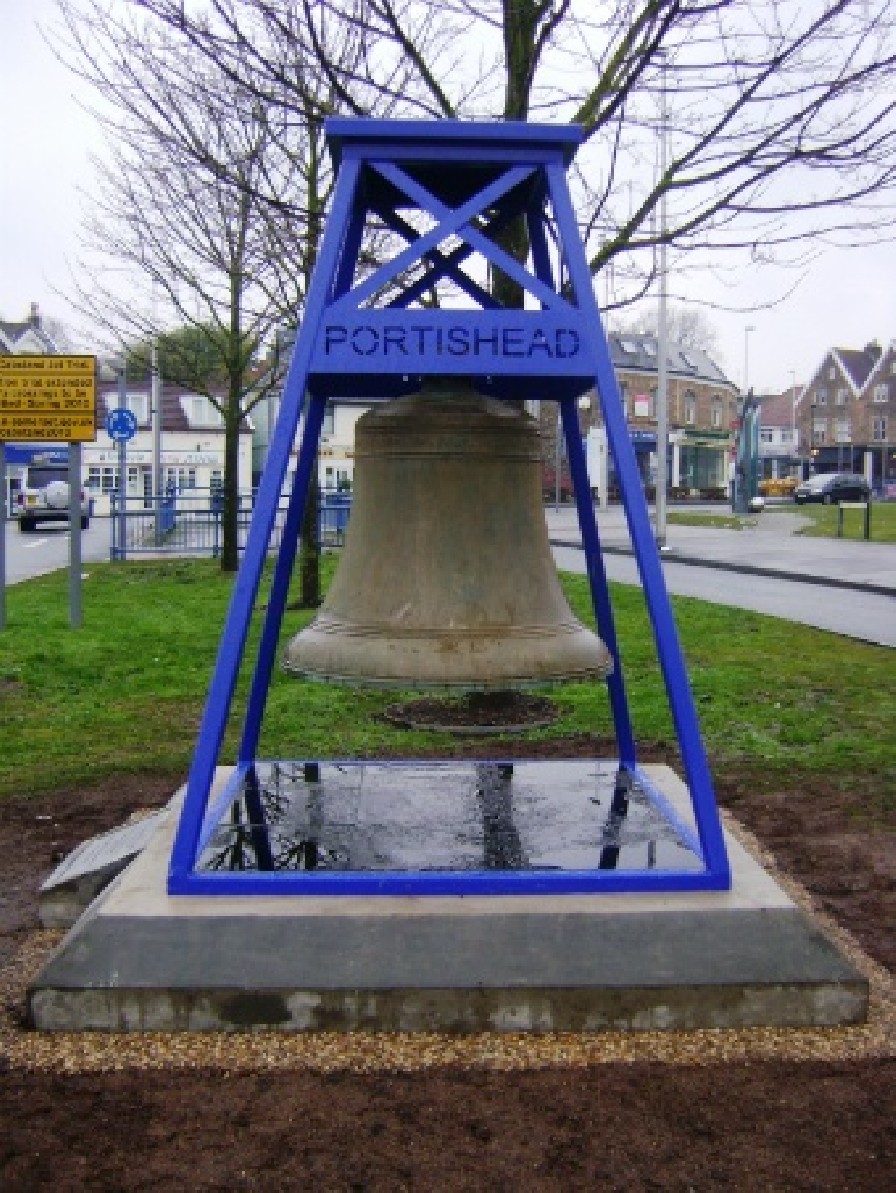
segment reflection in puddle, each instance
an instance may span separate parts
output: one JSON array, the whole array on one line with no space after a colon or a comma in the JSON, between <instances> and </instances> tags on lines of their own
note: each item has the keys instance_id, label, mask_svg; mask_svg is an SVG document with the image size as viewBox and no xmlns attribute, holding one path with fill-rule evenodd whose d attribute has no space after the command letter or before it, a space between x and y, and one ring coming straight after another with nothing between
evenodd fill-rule
<instances>
[{"instance_id":1,"label":"reflection in puddle","mask_svg":"<svg viewBox=\"0 0 896 1193\"><path fill-rule=\"evenodd\" d=\"M638 778L610 763L583 762L449 763L306 763L301 761L260 763L248 771L243 787L212 835L199 861L202 870L356 871L497 870L701 870L701 862L674 826L649 798Z\"/></svg>"}]
</instances>

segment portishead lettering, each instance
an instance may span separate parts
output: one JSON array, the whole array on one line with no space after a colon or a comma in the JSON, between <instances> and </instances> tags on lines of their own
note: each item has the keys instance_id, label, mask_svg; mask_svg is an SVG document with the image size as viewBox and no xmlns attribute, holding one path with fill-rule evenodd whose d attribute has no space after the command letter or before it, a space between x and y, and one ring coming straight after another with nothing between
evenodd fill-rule
<instances>
[{"instance_id":1,"label":"portishead lettering","mask_svg":"<svg viewBox=\"0 0 896 1193\"><path fill-rule=\"evenodd\" d=\"M465 324L433 324L420 321L408 324L328 323L324 329L324 358L351 356L359 361L387 360L393 363L417 361L423 358L471 358L478 363L502 359L530 360L537 359L570 360L580 353L579 332L573 327L505 326Z\"/></svg>"}]
</instances>

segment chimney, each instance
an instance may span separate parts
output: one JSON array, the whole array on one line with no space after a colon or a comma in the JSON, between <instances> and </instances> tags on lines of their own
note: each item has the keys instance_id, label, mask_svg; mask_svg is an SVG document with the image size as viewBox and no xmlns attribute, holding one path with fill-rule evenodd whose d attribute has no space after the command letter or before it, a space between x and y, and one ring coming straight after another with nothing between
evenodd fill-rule
<instances>
[{"instance_id":1,"label":"chimney","mask_svg":"<svg viewBox=\"0 0 896 1193\"><path fill-rule=\"evenodd\" d=\"M37 302L31 302L30 307L29 324L36 329L40 329L41 325L41 318L39 310L39 306Z\"/></svg>"},{"instance_id":2,"label":"chimney","mask_svg":"<svg viewBox=\"0 0 896 1193\"><path fill-rule=\"evenodd\" d=\"M865 354L871 357L875 363L881 356L883 351L881 346L875 339L867 344L864 349Z\"/></svg>"}]
</instances>

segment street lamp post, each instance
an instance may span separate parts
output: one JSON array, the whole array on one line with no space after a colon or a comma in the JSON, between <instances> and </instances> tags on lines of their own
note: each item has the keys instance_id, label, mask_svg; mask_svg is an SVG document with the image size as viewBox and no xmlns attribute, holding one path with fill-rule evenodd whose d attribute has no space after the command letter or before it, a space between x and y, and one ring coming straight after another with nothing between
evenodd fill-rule
<instances>
[{"instance_id":1,"label":"street lamp post","mask_svg":"<svg viewBox=\"0 0 896 1193\"><path fill-rule=\"evenodd\" d=\"M667 518L668 382L667 341L667 248L666 244L667 204L665 177L667 169L667 157L666 64L664 55L661 60L660 164L660 172L662 188L660 200L659 287L657 353L658 363L656 412L656 457L657 463L655 493L655 532L659 551L666 549Z\"/></svg>"},{"instance_id":2,"label":"street lamp post","mask_svg":"<svg viewBox=\"0 0 896 1193\"><path fill-rule=\"evenodd\" d=\"M735 454L736 458L734 482L733 506L734 512L746 512L744 461L744 454L748 423L749 375L749 334L756 329L753 325L747 325L744 330L744 373L742 395L739 403L740 425L735 442Z\"/></svg>"},{"instance_id":3,"label":"street lamp post","mask_svg":"<svg viewBox=\"0 0 896 1193\"><path fill-rule=\"evenodd\" d=\"M749 391L749 336L755 329L755 325L747 325L744 330L744 375L743 392L745 397Z\"/></svg>"}]
</instances>

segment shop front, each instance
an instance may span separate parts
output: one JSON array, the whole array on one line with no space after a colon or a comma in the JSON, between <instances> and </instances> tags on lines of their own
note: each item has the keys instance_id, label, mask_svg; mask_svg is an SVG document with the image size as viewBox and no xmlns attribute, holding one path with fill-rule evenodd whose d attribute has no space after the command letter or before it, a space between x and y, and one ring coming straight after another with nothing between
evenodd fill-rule
<instances>
[{"instance_id":1,"label":"shop front","mask_svg":"<svg viewBox=\"0 0 896 1193\"><path fill-rule=\"evenodd\" d=\"M673 474L678 476L676 487L699 493L718 490L727 490L728 478L728 463L732 444L728 432L694 431L685 428L678 434L675 446L678 458L677 468L673 467Z\"/></svg>"}]
</instances>

